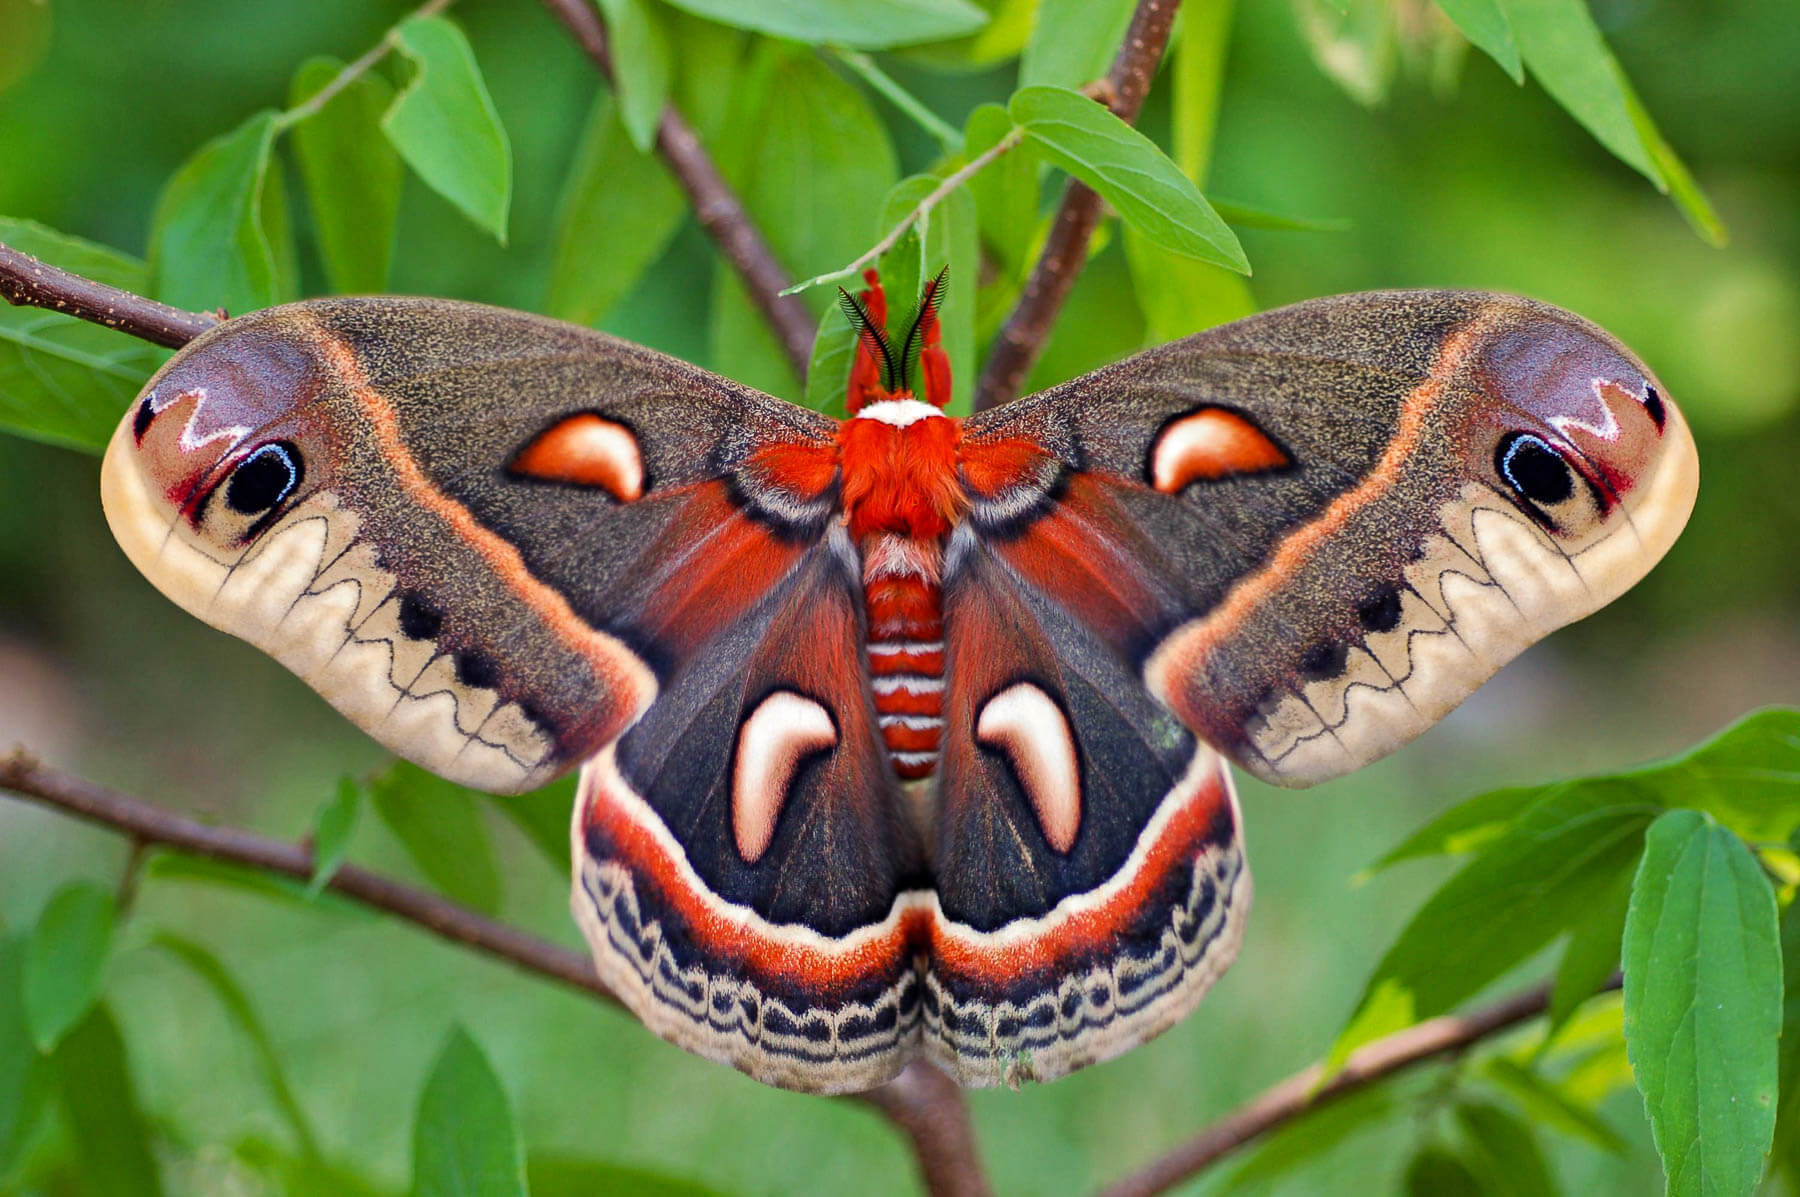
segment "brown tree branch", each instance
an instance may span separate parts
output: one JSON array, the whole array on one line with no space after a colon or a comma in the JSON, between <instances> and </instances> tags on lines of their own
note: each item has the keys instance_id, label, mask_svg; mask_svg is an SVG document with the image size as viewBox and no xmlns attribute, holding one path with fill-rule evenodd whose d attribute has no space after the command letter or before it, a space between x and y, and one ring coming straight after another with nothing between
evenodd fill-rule
<instances>
[{"instance_id":1,"label":"brown tree branch","mask_svg":"<svg viewBox=\"0 0 1800 1197\"><path fill-rule=\"evenodd\" d=\"M949 1076L924 1060L915 1060L890 1082L856 1097L884 1113L911 1141L920 1175L928 1192L936 1197L986 1197L993 1192L987 1179L963 1091Z\"/></svg>"},{"instance_id":2,"label":"brown tree branch","mask_svg":"<svg viewBox=\"0 0 1800 1197\"><path fill-rule=\"evenodd\" d=\"M799 297L780 293L793 282L775 256L744 205L721 174L694 131L672 103L661 114L656 146L685 192L698 221L738 273L751 300L766 319L799 379L806 378L817 325ZM614 77L604 26L591 0L542 0L545 6L563 24L610 83Z\"/></svg>"},{"instance_id":3,"label":"brown tree branch","mask_svg":"<svg viewBox=\"0 0 1800 1197\"><path fill-rule=\"evenodd\" d=\"M1102 1191L1101 1197L1149 1197L1166 1191L1192 1177L1224 1157L1297 1118L1392 1075L1437 1056L1462 1050L1541 1014L1548 1009L1551 987L1542 985L1465 1014L1432 1019L1373 1042L1353 1053L1341 1071L1321 1086L1323 1067L1317 1064L1278 1083L1143 1168ZM1615 975L1606 988L1617 988L1621 981Z\"/></svg>"},{"instance_id":4,"label":"brown tree branch","mask_svg":"<svg viewBox=\"0 0 1800 1197\"><path fill-rule=\"evenodd\" d=\"M0 787L42 805L129 835L135 843L173 848L186 853L303 880L313 877L313 853L308 847L233 828L208 825L41 764L21 748L0 761ZM506 961L518 968L569 984L610 1002L618 1001L600 982L588 957L481 915L447 899L353 865L344 865L333 875L329 890L406 920L452 942Z\"/></svg>"},{"instance_id":5,"label":"brown tree branch","mask_svg":"<svg viewBox=\"0 0 1800 1197\"><path fill-rule=\"evenodd\" d=\"M220 321L214 314L185 311L62 270L0 243L0 297L16 306L31 306L59 312L112 328L165 347L178 348Z\"/></svg>"},{"instance_id":6,"label":"brown tree branch","mask_svg":"<svg viewBox=\"0 0 1800 1197\"><path fill-rule=\"evenodd\" d=\"M1102 208L1099 195L1080 181L1070 179L1043 250L1014 309L1000 331L975 388L974 410L984 411L1016 398L1086 260L1087 250ZM1123 43L1101 89L1111 110L1128 123L1136 120L1167 44L1180 0L1139 0Z\"/></svg>"}]
</instances>

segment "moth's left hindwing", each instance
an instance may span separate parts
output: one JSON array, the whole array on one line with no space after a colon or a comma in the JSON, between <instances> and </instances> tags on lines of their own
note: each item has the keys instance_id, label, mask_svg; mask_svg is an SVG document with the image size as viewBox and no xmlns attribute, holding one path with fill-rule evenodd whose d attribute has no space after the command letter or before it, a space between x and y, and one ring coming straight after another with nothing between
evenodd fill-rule
<instances>
[{"instance_id":1,"label":"moth's left hindwing","mask_svg":"<svg viewBox=\"0 0 1800 1197\"><path fill-rule=\"evenodd\" d=\"M445 301L385 298L312 301L237 318L196 340L160 371L118 429L102 471L103 501L117 539L145 575L189 612L270 652L387 747L443 775L487 790L521 791L550 779L612 740L650 705L664 676L732 621L824 531L817 496L783 495L752 478L751 451L769 443L829 444L833 422L614 337L519 313ZM752 518L774 496L784 513Z\"/></svg>"}]
</instances>

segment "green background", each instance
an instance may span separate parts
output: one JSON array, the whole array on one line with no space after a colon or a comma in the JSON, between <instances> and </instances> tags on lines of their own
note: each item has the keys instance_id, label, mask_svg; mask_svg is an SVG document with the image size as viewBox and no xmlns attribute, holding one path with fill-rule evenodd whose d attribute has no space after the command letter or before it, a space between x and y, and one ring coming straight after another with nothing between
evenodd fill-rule
<instances>
[{"instance_id":1,"label":"green background","mask_svg":"<svg viewBox=\"0 0 1800 1197\"><path fill-rule=\"evenodd\" d=\"M1426 863L1355 886L1351 876L1434 810L1487 787L1615 766L1678 749L1757 704L1800 701L1800 109L1793 90L1800 35L1790 0L1600 0L1593 12L1660 125L1712 196L1733 235L1730 249L1709 249L1640 177L1611 157L1532 84L1519 90L1486 57L1471 53L1453 93L1403 72L1383 108L1360 108L1314 66L1289 3L1243 0L1233 38L1209 192L1288 213L1349 219L1345 233L1242 232L1259 306L1370 286L1469 286L1519 291L1573 308L1617 332L1659 372L1700 439L1702 494L1689 532L1648 580L1609 609L1528 653L1418 744L1357 775L1302 794L1241 782L1257 901L1242 958L1192 1018L1154 1044L1045 1088L973 1095L977 1131L1001 1192L1059 1192L1116 1177L1328 1048L1382 949L1443 868ZM661 1044L622 1015L377 919L272 903L216 887L148 879L107 982L176 1191L233 1191L251 1182L236 1146L286 1135L249 1049L193 975L145 946L154 927L177 928L217 951L249 991L328 1154L387 1190L404 1186L420 1081L454 1020L480 1039L512 1094L529 1150L639 1165L736 1193L909 1191L916 1182L901 1140L870 1110L776 1092ZM94 458L0 437L0 746L22 741L49 761L187 812L288 837L302 834L340 776L380 766L382 753L270 660L188 618L150 590L115 549L99 515ZM263 107L283 105L293 68L315 53L354 58L406 10L345 0L300 5L52 0L48 46L34 64L0 65L0 211L142 254L158 189L197 146ZM554 207L598 78L538 5L467 0L452 10L473 43L516 155L510 243L503 250L413 178L405 185L392 289L541 307L548 282ZM126 856L119 838L0 800L0 926L27 928L54 888L75 877L113 883ZM603 326L728 372L709 334L710 244L691 226ZM1144 339L1116 235L1091 265L1059 325L1041 381ZM1651 1192L1660 1172L1629 1076L1605 1109L1632 1146L1622 1158L1566 1146L1554 1158L1568 1191ZM1282 1178L1279 1191L1334 1193L1392 1186L1419 1133L1398 1119ZM506 916L574 946L564 877L497 817ZM1011 70L955 75L884 55L883 65L956 125L974 102L1006 99ZM364 817L356 859L405 876L413 866L373 818ZM906 171L930 165L933 143L879 102ZM1140 124L1166 144L1167 87L1157 88ZM0 0L4 20L34 0ZM308 294L323 286L306 252Z\"/></svg>"}]
</instances>

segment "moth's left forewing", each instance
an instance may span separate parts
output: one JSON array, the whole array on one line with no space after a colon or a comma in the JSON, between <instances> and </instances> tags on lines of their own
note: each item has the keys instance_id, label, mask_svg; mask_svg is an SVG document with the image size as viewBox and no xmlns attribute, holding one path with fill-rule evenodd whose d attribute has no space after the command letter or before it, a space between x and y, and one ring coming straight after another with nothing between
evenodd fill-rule
<instances>
[{"instance_id":1,"label":"moth's left forewing","mask_svg":"<svg viewBox=\"0 0 1800 1197\"><path fill-rule=\"evenodd\" d=\"M1398 747L1439 719L1526 645L1614 599L1659 560L1684 525L1698 484L1694 444L1681 414L1646 368L1610 335L1570 313L1515 297L1453 292L1393 292L1334 297L1268 313L1157 349L970 424L975 439L1026 435L1056 448L1065 475L1038 499L1044 513L1072 503L1127 512L1132 534L1150 545L1129 555L1180 610L1152 607L1120 627L1114 644L1140 662L1144 681L1185 723L1261 778L1303 785L1345 772ZM1002 550L1027 563L1045 529L1034 527ZM1081 581L1044 581L1069 604L1092 603Z\"/></svg>"},{"instance_id":2,"label":"moth's left forewing","mask_svg":"<svg viewBox=\"0 0 1800 1197\"><path fill-rule=\"evenodd\" d=\"M544 783L613 739L654 700L657 669L699 644L680 642L679 632L705 633L704 618L669 630L666 611L646 611L683 559L667 546L693 546L721 528L735 529L731 476L761 443L829 441L830 423L651 351L573 326L479 305L391 297L316 301L267 310L227 322L188 345L154 378L118 428L102 470L102 500L119 543L151 582L197 616L268 651L378 740L430 770L485 790L516 791Z\"/></svg>"}]
</instances>

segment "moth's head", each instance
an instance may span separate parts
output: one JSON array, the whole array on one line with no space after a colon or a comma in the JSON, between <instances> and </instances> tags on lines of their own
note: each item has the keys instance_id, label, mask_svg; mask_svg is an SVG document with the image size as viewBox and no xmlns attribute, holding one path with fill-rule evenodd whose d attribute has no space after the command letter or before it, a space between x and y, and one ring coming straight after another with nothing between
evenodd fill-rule
<instances>
[{"instance_id":1,"label":"moth's head","mask_svg":"<svg viewBox=\"0 0 1800 1197\"><path fill-rule=\"evenodd\" d=\"M1471 383L1486 400L1472 448L1489 483L1556 540L1574 547L1619 530L1634 535L1659 555L1685 523L1696 493L1698 466L1693 440L1682 415L1647 367L1609 333L1569 313L1531 303L1499 322L1481 341L1472 361Z\"/></svg>"},{"instance_id":2,"label":"moth's head","mask_svg":"<svg viewBox=\"0 0 1800 1197\"><path fill-rule=\"evenodd\" d=\"M855 296L839 287L841 307L858 336L846 397L847 410L854 416L866 404L891 400L922 398L942 409L951 398L951 379L948 356L942 347L939 314L949 273L947 266L925 284L916 310L903 326L904 334L897 340L889 332L887 298L876 269L864 271L865 288Z\"/></svg>"},{"instance_id":3,"label":"moth's head","mask_svg":"<svg viewBox=\"0 0 1800 1197\"><path fill-rule=\"evenodd\" d=\"M116 532L127 546L159 531L161 540L174 533L234 556L302 496L320 446L300 415L318 396L326 379L313 352L275 320L259 315L232 321L189 344L152 379L125 415L110 444L103 469L103 497ZM127 528L138 528L145 535L127 537Z\"/></svg>"}]
</instances>

